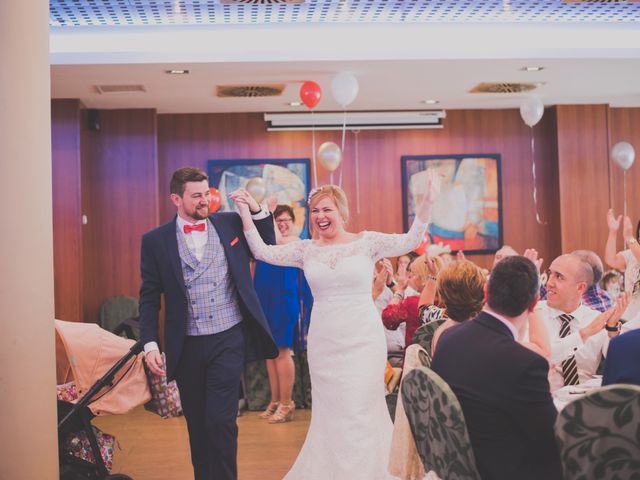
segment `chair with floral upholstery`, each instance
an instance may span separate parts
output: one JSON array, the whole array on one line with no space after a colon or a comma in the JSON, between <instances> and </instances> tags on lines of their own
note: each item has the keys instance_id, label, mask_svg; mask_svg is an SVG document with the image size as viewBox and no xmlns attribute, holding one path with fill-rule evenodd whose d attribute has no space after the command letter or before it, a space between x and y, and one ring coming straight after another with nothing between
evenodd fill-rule
<instances>
[{"instance_id":1,"label":"chair with floral upholstery","mask_svg":"<svg viewBox=\"0 0 640 480\"><path fill-rule=\"evenodd\" d=\"M568 403L556 418L555 433L559 444L565 480L640 479L640 386L617 384L592 391L583 397Z\"/></svg>"},{"instance_id":2,"label":"chair with floral upholstery","mask_svg":"<svg viewBox=\"0 0 640 480\"><path fill-rule=\"evenodd\" d=\"M429 364L426 366L430 366L431 358L431 350L432 340L435 332L439 326L443 324L447 320L443 319L433 320L421 326L414 332L413 339L413 344L418 344L423 347L427 354L429 358Z\"/></svg>"},{"instance_id":3,"label":"chair with floral upholstery","mask_svg":"<svg viewBox=\"0 0 640 480\"><path fill-rule=\"evenodd\" d=\"M454 393L443 379L428 367L418 367L407 374L402 383L402 399L416 445L426 471L433 470L440 478L450 480L481 480L477 470L474 456L461 407Z\"/></svg>"}]
</instances>

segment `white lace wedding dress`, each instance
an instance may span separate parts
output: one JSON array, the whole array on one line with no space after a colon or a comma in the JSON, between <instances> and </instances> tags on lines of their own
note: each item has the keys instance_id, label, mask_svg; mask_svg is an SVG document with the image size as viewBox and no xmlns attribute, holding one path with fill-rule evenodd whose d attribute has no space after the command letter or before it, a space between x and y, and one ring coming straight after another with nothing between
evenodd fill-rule
<instances>
[{"instance_id":1,"label":"white lace wedding dress","mask_svg":"<svg viewBox=\"0 0 640 480\"><path fill-rule=\"evenodd\" d=\"M310 240L272 246L265 245L254 228L244 233L256 259L277 265L303 268L314 297L314 302L308 336L308 357L312 389L312 418L305 442L296 461L284 480L384 480L391 478L387 472L392 426L385 399L383 378L386 364L386 344L382 322L372 299L372 284L374 263L381 258L401 255L417 247L421 241L426 225L416 221L407 234L386 234L374 232L363 232L359 238L351 243L319 247Z\"/></svg>"}]
</instances>

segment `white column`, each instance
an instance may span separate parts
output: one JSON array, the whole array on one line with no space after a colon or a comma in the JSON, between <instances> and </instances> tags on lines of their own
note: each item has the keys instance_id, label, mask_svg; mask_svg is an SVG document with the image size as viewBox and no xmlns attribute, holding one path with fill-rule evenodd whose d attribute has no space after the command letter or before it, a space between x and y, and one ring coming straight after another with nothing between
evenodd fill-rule
<instances>
[{"instance_id":1,"label":"white column","mask_svg":"<svg viewBox=\"0 0 640 480\"><path fill-rule=\"evenodd\" d=\"M54 300L53 275L50 89L48 20L49 8L47 0L0 0L0 340L0 428L2 440L0 451L0 479L58 479L55 389Z\"/></svg>"}]
</instances>

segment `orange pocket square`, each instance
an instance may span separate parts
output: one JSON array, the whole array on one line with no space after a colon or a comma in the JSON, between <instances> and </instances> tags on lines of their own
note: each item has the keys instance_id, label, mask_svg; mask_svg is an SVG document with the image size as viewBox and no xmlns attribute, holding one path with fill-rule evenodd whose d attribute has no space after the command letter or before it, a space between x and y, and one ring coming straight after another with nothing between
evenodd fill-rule
<instances>
[{"instance_id":1,"label":"orange pocket square","mask_svg":"<svg viewBox=\"0 0 640 480\"><path fill-rule=\"evenodd\" d=\"M236 237L230 242L230 246L233 246L238 243L239 239L240 238Z\"/></svg>"}]
</instances>

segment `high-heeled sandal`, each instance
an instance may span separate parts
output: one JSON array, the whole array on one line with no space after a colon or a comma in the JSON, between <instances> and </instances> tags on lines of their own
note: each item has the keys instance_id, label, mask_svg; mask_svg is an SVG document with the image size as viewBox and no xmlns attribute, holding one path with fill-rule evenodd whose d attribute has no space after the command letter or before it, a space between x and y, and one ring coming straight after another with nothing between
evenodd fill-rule
<instances>
[{"instance_id":1,"label":"high-heeled sandal","mask_svg":"<svg viewBox=\"0 0 640 480\"><path fill-rule=\"evenodd\" d=\"M295 408L295 403L292 401L287 405L281 403L274 414L268 418L268 423L274 424L277 423L283 423L288 422L293 420Z\"/></svg>"},{"instance_id":2,"label":"high-heeled sandal","mask_svg":"<svg viewBox=\"0 0 640 480\"><path fill-rule=\"evenodd\" d=\"M266 408L265 411L258 415L258 418L265 419L269 418L275 414L279 407L280 403L278 402L270 402Z\"/></svg>"}]
</instances>

